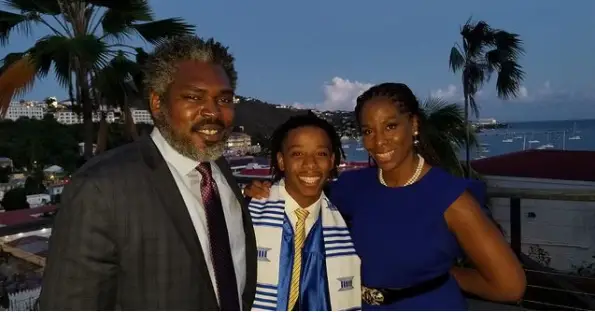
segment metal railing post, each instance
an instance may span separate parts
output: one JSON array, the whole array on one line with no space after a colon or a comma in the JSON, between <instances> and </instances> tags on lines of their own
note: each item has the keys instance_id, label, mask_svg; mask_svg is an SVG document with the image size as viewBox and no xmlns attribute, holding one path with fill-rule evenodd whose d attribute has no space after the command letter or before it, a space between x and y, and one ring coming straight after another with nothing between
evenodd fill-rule
<instances>
[{"instance_id":1,"label":"metal railing post","mask_svg":"<svg viewBox=\"0 0 595 312\"><path fill-rule=\"evenodd\" d=\"M511 197L510 200L510 240L511 247L519 259L522 251L521 246L522 235L521 220L521 197Z\"/></svg>"}]
</instances>

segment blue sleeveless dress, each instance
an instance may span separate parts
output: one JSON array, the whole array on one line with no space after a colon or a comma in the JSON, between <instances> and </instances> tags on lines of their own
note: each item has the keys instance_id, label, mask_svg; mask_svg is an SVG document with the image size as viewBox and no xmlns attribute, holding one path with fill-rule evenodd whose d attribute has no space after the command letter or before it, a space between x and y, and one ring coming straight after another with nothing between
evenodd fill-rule
<instances>
[{"instance_id":1,"label":"blue sleeveless dress","mask_svg":"<svg viewBox=\"0 0 595 312\"><path fill-rule=\"evenodd\" d=\"M330 199L351 223L352 235L356 250L362 261L362 282L364 286L375 288L398 288L409 287L434 278L449 272L458 257L462 257L462 251L455 237L449 229L444 218L444 212L465 190L470 191L479 201L483 203L482 184L456 177L439 168L433 167L422 178L412 185L398 188L390 188L379 184L376 167L344 172L330 187ZM467 310L466 300L453 277L439 288L421 295L381 306L371 306L363 303L362 310Z\"/></svg>"}]
</instances>

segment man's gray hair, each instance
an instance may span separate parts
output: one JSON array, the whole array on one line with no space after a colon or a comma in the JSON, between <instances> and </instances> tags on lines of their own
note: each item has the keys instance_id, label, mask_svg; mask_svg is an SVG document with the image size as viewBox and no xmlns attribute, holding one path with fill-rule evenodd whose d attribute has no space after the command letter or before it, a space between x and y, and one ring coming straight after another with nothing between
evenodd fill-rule
<instances>
[{"instance_id":1,"label":"man's gray hair","mask_svg":"<svg viewBox=\"0 0 595 312\"><path fill-rule=\"evenodd\" d=\"M171 38L160 43L149 56L145 65L144 72L145 76L144 81L146 91L153 92L162 97L167 92L168 88L173 81L173 76L177 70L176 63L186 60L193 60L207 62L217 64L222 66L229 78L232 88L236 88L237 74L234 65L234 57L228 52L228 48L212 38L204 40L194 35L188 35Z\"/></svg>"}]
</instances>

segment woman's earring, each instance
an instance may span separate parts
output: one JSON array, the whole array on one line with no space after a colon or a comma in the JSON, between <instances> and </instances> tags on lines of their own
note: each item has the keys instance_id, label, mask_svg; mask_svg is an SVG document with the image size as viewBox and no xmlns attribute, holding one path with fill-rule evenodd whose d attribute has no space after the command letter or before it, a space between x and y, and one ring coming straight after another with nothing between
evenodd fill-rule
<instances>
[{"instance_id":1,"label":"woman's earring","mask_svg":"<svg viewBox=\"0 0 595 312\"><path fill-rule=\"evenodd\" d=\"M414 140L413 142L414 146L418 146L419 144L419 133L416 129L416 131L414 131Z\"/></svg>"}]
</instances>

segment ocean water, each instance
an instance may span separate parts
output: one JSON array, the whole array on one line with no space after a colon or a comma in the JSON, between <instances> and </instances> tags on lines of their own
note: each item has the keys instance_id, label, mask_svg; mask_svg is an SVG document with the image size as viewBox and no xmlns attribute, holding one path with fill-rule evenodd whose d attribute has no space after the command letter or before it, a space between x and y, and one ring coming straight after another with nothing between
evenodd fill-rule
<instances>
[{"instance_id":1,"label":"ocean water","mask_svg":"<svg viewBox=\"0 0 595 312\"><path fill-rule=\"evenodd\" d=\"M595 151L595 120L569 120L565 121L553 121L521 122L509 123L508 128L504 129L485 130L477 135L481 145L481 147L472 150L470 155L472 159L477 159L530 149L586 150L589 151ZM344 148L348 161L368 161L368 155L366 151L362 149L360 144L354 140L344 142ZM463 148L460 152L461 160L465 159L465 151Z\"/></svg>"}]
</instances>

